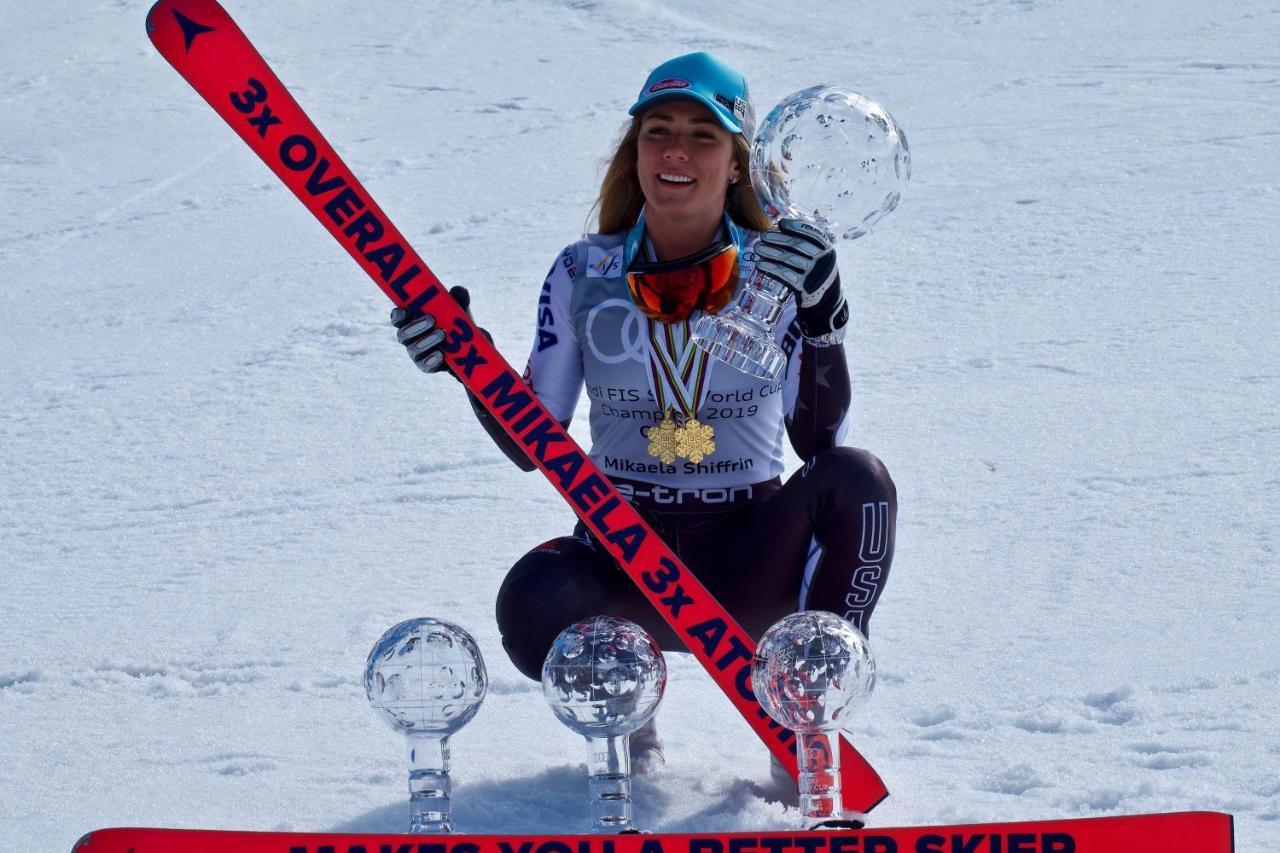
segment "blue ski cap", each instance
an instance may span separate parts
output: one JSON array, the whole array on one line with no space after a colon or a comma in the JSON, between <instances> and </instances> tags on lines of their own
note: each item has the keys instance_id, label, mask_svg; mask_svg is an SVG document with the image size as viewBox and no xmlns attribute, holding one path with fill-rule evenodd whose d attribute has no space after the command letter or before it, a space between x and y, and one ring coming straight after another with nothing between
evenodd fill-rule
<instances>
[{"instance_id":1,"label":"blue ski cap","mask_svg":"<svg viewBox=\"0 0 1280 853\"><path fill-rule=\"evenodd\" d=\"M628 111L631 116L638 115L661 101L677 98L691 98L706 105L726 129L735 134L741 133L750 141L754 135L755 125L754 111L749 98L747 82L741 73L723 61L706 52L695 52L671 59L656 67L648 76L637 100Z\"/></svg>"}]
</instances>

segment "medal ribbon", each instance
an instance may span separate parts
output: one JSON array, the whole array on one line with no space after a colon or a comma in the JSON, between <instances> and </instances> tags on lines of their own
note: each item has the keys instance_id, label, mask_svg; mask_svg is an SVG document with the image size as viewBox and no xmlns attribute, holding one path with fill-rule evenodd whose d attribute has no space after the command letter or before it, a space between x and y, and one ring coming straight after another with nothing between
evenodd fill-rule
<instances>
[{"instance_id":1,"label":"medal ribbon","mask_svg":"<svg viewBox=\"0 0 1280 853\"><path fill-rule=\"evenodd\" d=\"M648 351L650 366L649 374L655 397L661 411L675 409L686 419L693 419L707 391L707 381L711 372L709 353L691 343L690 322L687 318L680 325L683 339L677 343L675 331L677 325L648 321Z\"/></svg>"},{"instance_id":2,"label":"medal ribbon","mask_svg":"<svg viewBox=\"0 0 1280 853\"><path fill-rule=\"evenodd\" d=\"M711 370L709 354L692 343L689 319L679 324L683 341L676 342L676 325L647 320L647 348L649 356L649 378L655 398L663 413L663 421L647 430L646 436L649 440L648 453L666 464L672 464L676 458L686 459L696 464L715 451L714 428L697 420L696 411L708 389L708 378ZM678 407L681 423L677 424L672 414Z\"/></svg>"}]
</instances>

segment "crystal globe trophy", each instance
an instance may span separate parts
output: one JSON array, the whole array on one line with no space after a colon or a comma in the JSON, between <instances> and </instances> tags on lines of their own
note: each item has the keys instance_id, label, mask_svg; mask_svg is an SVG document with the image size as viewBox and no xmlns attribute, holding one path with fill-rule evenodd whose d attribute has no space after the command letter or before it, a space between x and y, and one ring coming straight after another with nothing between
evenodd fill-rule
<instances>
[{"instance_id":1,"label":"crystal globe trophy","mask_svg":"<svg viewBox=\"0 0 1280 853\"><path fill-rule=\"evenodd\" d=\"M450 813L449 738L474 717L485 695L488 681L483 659L473 638L455 624L432 618L418 618L399 623L386 631L373 647L367 659L364 676L365 692L372 706L389 726L405 735L408 741L410 808L409 833L438 834L452 832Z\"/></svg>"},{"instance_id":2,"label":"crystal globe trophy","mask_svg":"<svg viewBox=\"0 0 1280 853\"><path fill-rule=\"evenodd\" d=\"M910 155L905 135L885 107L860 94L820 84L784 98L765 118L753 142L750 173L755 191L770 218L800 218L818 227L832 240L838 237L851 240L869 234L873 225L896 208L910 176ZM760 379L775 379L784 369L787 358L775 340L775 327L791 291L779 281L757 270L746 277L734 301L720 313L704 314L694 327L693 341L717 359Z\"/></svg>"},{"instance_id":3,"label":"crystal globe trophy","mask_svg":"<svg viewBox=\"0 0 1280 853\"><path fill-rule=\"evenodd\" d=\"M839 733L854 710L865 702L875 686L875 663L866 639L850 622L832 613L821 611L803 611L786 616L766 631L756 648L751 671L752 689L765 711L776 722L796 733L800 811L813 826L840 821Z\"/></svg>"},{"instance_id":4,"label":"crystal globe trophy","mask_svg":"<svg viewBox=\"0 0 1280 853\"><path fill-rule=\"evenodd\" d=\"M594 833L637 832L633 824L630 791L629 735L652 719L664 694L667 668L659 647L642 627L626 620L600 616L573 624L558 635L545 660L542 672L543 693L556 716L570 729L588 739L590 751L589 786Z\"/></svg>"}]
</instances>

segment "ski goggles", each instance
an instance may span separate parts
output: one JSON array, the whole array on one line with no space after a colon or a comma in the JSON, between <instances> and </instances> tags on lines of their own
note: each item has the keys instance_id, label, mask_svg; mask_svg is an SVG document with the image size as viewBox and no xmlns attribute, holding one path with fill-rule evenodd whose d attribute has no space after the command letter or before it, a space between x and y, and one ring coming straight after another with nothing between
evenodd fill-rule
<instances>
[{"instance_id":1,"label":"ski goggles","mask_svg":"<svg viewBox=\"0 0 1280 853\"><path fill-rule=\"evenodd\" d=\"M700 309L708 313L716 313L728 303L736 287L739 271L737 246L724 239L693 255L670 261L636 261L627 272L629 292L636 307L647 317L665 323L670 323L685 319L695 310Z\"/></svg>"}]
</instances>

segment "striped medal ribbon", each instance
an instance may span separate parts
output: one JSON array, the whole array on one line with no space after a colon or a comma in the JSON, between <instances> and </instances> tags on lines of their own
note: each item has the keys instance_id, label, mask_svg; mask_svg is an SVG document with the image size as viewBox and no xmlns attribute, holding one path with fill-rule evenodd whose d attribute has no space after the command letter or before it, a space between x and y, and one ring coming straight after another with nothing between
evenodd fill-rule
<instances>
[{"instance_id":1,"label":"striped medal ribbon","mask_svg":"<svg viewBox=\"0 0 1280 853\"><path fill-rule=\"evenodd\" d=\"M699 421L696 416L697 409L705 396L711 367L709 353L691 343L691 321L687 318L677 323L662 323L646 319L648 334L649 380L663 418L661 422L648 428L644 435L648 440L647 453L670 465L678 458L698 463L715 452L714 427Z\"/></svg>"}]
</instances>

